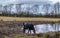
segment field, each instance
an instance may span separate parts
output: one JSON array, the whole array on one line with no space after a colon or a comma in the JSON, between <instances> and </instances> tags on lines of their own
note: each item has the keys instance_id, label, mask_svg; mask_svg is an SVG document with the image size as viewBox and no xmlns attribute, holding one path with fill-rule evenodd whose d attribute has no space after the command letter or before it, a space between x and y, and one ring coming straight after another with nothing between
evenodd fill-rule
<instances>
[{"instance_id":1,"label":"field","mask_svg":"<svg viewBox=\"0 0 60 38\"><path fill-rule=\"evenodd\" d=\"M55 32L51 32L49 33L45 33L41 34L43 33L33 35L27 34L22 34L24 33L19 34L15 34L5 35L2 36L2 34L0 37L3 38L60 38L59 33ZM3 37L3 36L4 36L5 37Z\"/></svg>"},{"instance_id":2,"label":"field","mask_svg":"<svg viewBox=\"0 0 60 38\"><path fill-rule=\"evenodd\" d=\"M34 18L30 17L8 17L0 16L0 38L59 38L59 36L60 32L53 32L41 34L42 33L33 35L27 34L22 33L21 26L22 28L22 23L25 21L29 21L33 23L34 24L45 23L45 21L48 22L56 22L60 21L60 18L41 18L43 17L40 18L36 17L38 18L32 17ZM19 26L19 24L20 24L20 25ZM52 34L52 35L51 36L51 34Z\"/></svg>"},{"instance_id":3,"label":"field","mask_svg":"<svg viewBox=\"0 0 60 38\"><path fill-rule=\"evenodd\" d=\"M52 22L60 21L60 18L45 18L39 17L41 18L37 17L8 17L0 16L0 20L7 21L54 21Z\"/></svg>"}]
</instances>

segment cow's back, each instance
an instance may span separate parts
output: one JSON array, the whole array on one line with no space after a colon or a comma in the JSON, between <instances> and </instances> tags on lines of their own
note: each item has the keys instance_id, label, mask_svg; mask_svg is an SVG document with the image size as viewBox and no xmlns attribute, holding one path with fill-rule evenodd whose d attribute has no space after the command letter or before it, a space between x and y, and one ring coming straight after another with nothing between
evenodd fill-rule
<instances>
[{"instance_id":1,"label":"cow's back","mask_svg":"<svg viewBox=\"0 0 60 38\"><path fill-rule=\"evenodd\" d=\"M24 25L24 29L28 29L29 27L29 26L26 22Z\"/></svg>"},{"instance_id":2,"label":"cow's back","mask_svg":"<svg viewBox=\"0 0 60 38\"><path fill-rule=\"evenodd\" d=\"M29 30L33 30L34 29L34 25L33 24L29 24Z\"/></svg>"}]
</instances>

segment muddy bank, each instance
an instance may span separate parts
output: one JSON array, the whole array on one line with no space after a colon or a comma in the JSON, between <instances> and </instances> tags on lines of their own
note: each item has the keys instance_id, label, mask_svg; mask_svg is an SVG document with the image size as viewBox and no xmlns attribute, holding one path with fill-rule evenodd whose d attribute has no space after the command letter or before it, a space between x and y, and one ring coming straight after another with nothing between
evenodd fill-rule
<instances>
[{"instance_id":1,"label":"muddy bank","mask_svg":"<svg viewBox=\"0 0 60 38\"><path fill-rule=\"evenodd\" d=\"M17 24L22 25L23 23L24 22L30 22L34 24L47 24L54 23L52 24L57 23L57 22L50 21L52 22L47 21L0 21L0 24L5 24L3 25L8 24ZM60 22L59 20L58 22Z\"/></svg>"},{"instance_id":2,"label":"muddy bank","mask_svg":"<svg viewBox=\"0 0 60 38\"><path fill-rule=\"evenodd\" d=\"M56 22L54 22L42 21L0 21L0 33L8 35L8 34L15 33L22 33L23 29L22 31L23 23L24 22L30 22L34 24L34 25L43 24L48 24L52 23L52 24Z\"/></svg>"}]
</instances>

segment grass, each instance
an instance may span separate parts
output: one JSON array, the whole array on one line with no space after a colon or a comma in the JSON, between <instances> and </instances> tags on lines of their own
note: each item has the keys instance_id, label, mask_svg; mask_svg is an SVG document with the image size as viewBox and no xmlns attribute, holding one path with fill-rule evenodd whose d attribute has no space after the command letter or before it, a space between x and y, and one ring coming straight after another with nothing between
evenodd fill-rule
<instances>
[{"instance_id":1,"label":"grass","mask_svg":"<svg viewBox=\"0 0 60 38\"><path fill-rule=\"evenodd\" d=\"M60 37L56 35L59 35L55 32L50 32L52 33L42 33L33 35L23 34L24 33L18 34L10 34L9 36L5 36L5 38L56 38ZM51 34L51 35L50 36L50 34ZM52 34L53 34L53 35L52 36Z\"/></svg>"},{"instance_id":2,"label":"grass","mask_svg":"<svg viewBox=\"0 0 60 38\"><path fill-rule=\"evenodd\" d=\"M20 34L12 34L8 36L5 36L5 38L10 38L8 37L13 38L37 38L37 36L35 34L34 36L32 35Z\"/></svg>"},{"instance_id":3,"label":"grass","mask_svg":"<svg viewBox=\"0 0 60 38\"><path fill-rule=\"evenodd\" d=\"M0 21L50 21L48 22L54 21L52 22L60 21L60 18L45 18L39 17L41 18L37 17L38 18L32 17L10 17L0 16Z\"/></svg>"},{"instance_id":4,"label":"grass","mask_svg":"<svg viewBox=\"0 0 60 38\"><path fill-rule=\"evenodd\" d=\"M0 38L50 38L48 37L53 38L57 38L56 34L57 36L59 33L57 35L56 32L50 32L52 33L48 33L40 34L42 33L39 34L31 35L20 33L22 34L14 34L4 35L0 35ZM45 18L39 17L41 18L36 17L38 18L32 17L34 18L30 17L8 17L0 16L0 21L50 21L48 22L54 21L52 22L60 21L60 18ZM3 30L7 31L5 29ZM7 30L8 30L8 29L7 28ZM8 32L6 32L6 33L7 33ZM60 36L59 35L59 37L60 37Z\"/></svg>"}]
</instances>

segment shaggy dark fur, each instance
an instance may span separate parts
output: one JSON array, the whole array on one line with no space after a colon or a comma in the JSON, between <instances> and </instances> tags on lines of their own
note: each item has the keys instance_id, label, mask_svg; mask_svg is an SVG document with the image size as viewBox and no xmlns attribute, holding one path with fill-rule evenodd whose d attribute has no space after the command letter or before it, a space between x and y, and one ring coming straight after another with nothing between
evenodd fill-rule
<instances>
[{"instance_id":1,"label":"shaggy dark fur","mask_svg":"<svg viewBox=\"0 0 60 38\"><path fill-rule=\"evenodd\" d=\"M28 29L28 34L30 32L31 35L31 31L32 29L35 35L35 29L33 24L31 23L25 22L24 21L23 26L24 24L23 31L25 34L25 30Z\"/></svg>"}]
</instances>

